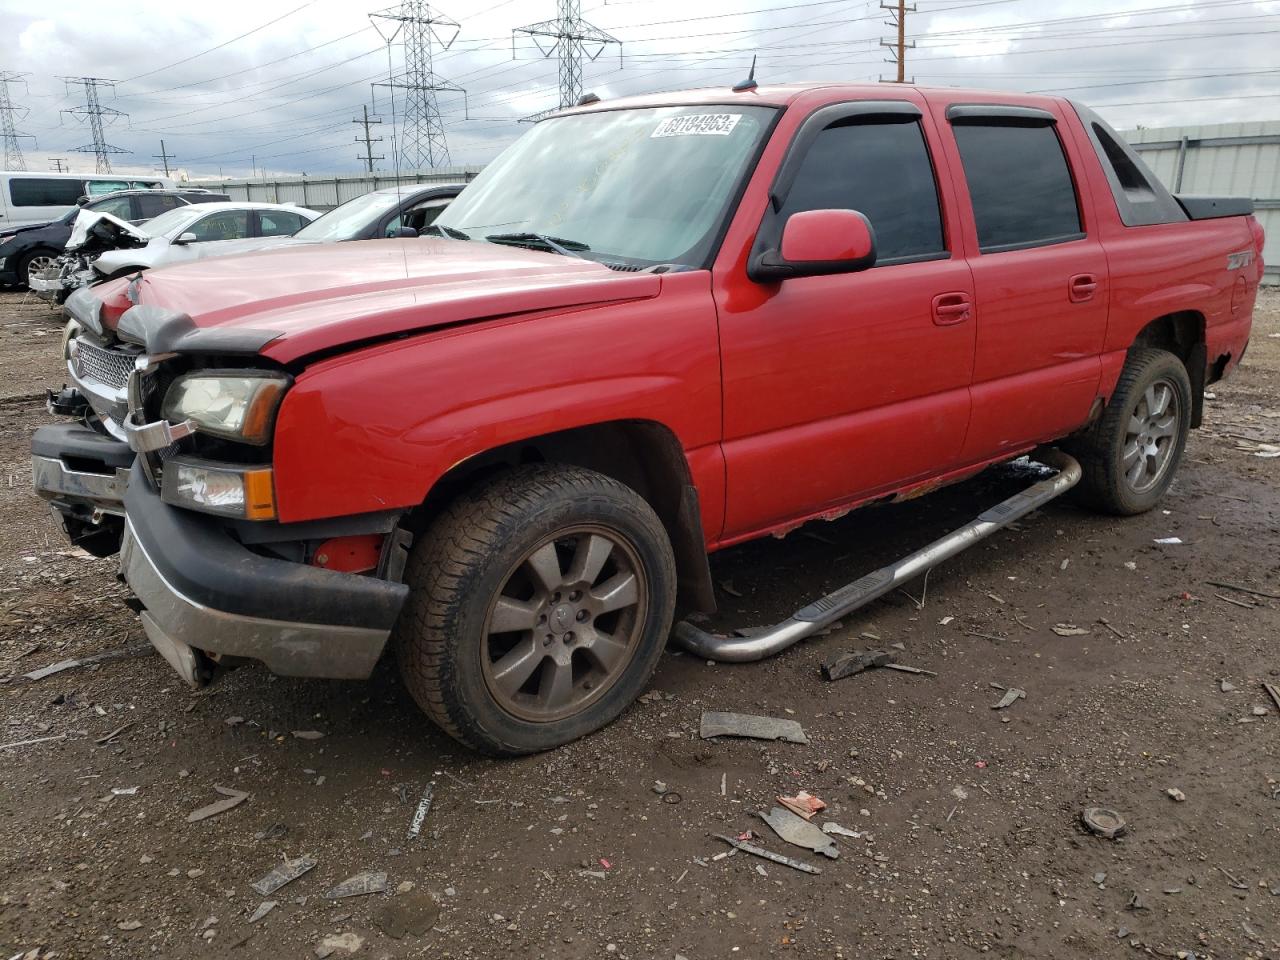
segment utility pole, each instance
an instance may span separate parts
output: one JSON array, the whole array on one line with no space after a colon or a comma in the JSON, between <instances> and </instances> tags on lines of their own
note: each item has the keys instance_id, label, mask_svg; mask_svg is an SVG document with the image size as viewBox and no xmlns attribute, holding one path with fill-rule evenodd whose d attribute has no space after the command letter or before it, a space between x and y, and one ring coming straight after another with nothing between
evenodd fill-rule
<instances>
[{"instance_id":1,"label":"utility pole","mask_svg":"<svg viewBox=\"0 0 1280 960\"><path fill-rule=\"evenodd\" d=\"M92 77L62 77L69 91L73 85L83 87L85 96L85 106L60 111L83 121L88 120L92 136L92 144L72 148L72 152L95 153L95 172L99 174L112 173L110 155L132 152L106 143L103 128L103 118L113 121L129 115L121 111L100 105L98 93L100 87L114 87L115 81Z\"/></svg>"},{"instance_id":2,"label":"utility pole","mask_svg":"<svg viewBox=\"0 0 1280 960\"><path fill-rule=\"evenodd\" d=\"M65 158L49 158L50 162L55 165L55 172L69 172L69 166L64 168Z\"/></svg>"},{"instance_id":3,"label":"utility pole","mask_svg":"<svg viewBox=\"0 0 1280 960\"><path fill-rule=\"evenodd\" d=\"M376 118L370 121L367 105L362 105L363 119L354 119L352 123L364 125L364 137L356 136L354 142L365 144L365 155L361 158L358 154L358 159L362 159L366 164L367 172L372 173L374 160L381 160L386 158L382 155L374 157L371 152L371 146L373 142L382 142L382 137L371 138L369 128L371 124L382 124L381 119Z\"/></svg>"},{"instance_id":4,"label":"utility pole","mask_svg":"<svg viewBox=\"0 0 1280 960\"><path fill-rule=\"evenodd\" d=\"M162 138L161 142L161 154L157 155L152 155L153 158L162 159L165 177L170 177L170 171L169 160L176 159L175 155L167 154L164 141Z\"/></svg>"},{"instance_id":5,"label":"utility pole","mask_svg":"<svg viewBox=\"0 0 1280 960\"><path fill-rule=\"evenodd\" d=\"M392 100L392 136L397 168L419 169L449 166L450 156L437 96L441 92L462 93L465 102L466 90L434 73L433 65L434 46L438 43L442 50L448 50L461 31L458 23L421 0L402 0L399 6L368 15L388 47L388 80L373 87L387 87ZM398 145L395 139L394 99L397 89L403 91L404 114ZM404 61L403 71L394 75L391 64L391 45L397 36L401 37Z\"/></svg>"},{"instance_id":6,"label":"utility pole","mask_svg":"<svg viewBox=\"0 0 1280 960\"><path fill-rule=\"evenodd\" d=\"M889 48L894 54L893 58L885 61L897 65L896 83L906 83L905 58L907 49L913 49L916 45L914 41L907 42L905 27L907 13L917 11L914 5L908 6L904 0L881 0L880 7L890 13L890 20L884 23L889 26L896 27L896 40L880 40L880 46Z\"/></svg>"},{"instance_id":7,"label":"utility pole","mask_svg":"<svg viewBox=\"0 0 1280 960\"><path fill-rule=\"evenodd\" d=\"M15 114L21 112L23 119L27 114L26 108L13 106L9 94L9 84L21 81L26 74L0 70L0 135L3 139L4 159L3 169L13 171L25 171L27 167L20 145L20 140L25 138L34 140L34 136L17 132L15 126Z\"/></svg>"},{"instance_id":8,"label":"utility pole","mask_svg":"<svg viewBox=\"0 0 1280 960\"><path fill-rule=\"evenodd\" d=\"M559 107L523 119L533 121L554 110L576 105L583 95L583 61L594 62L610 44L618 44L620 66L622 61L621 41L581 18L581 0L557 0L557 15L555 19L540 22L513 29L512 42L514 60L516 34L528 35L545 58L559 56Z\"/></svg>"}]
</instances>

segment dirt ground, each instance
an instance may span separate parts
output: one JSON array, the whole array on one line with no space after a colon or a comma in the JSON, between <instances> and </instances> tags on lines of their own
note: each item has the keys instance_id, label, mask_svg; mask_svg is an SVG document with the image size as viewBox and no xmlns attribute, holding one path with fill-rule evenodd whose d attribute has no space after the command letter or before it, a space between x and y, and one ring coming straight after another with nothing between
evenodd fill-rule
<instances>
[{"instance_id":1,"label":"dirt ground","mask_svg":"<svg viewBox=\"0 0 1280 960\"><path fill-rule=\"evenodd\" d=\"M135 655L30 681L21 674L72 657L135 647L145 639L109 561L75 555L30 490L28 433L47 420L41 391L59 384L58 315L13 293L0 294L0 393L3 529L0 561L0 957L37 949L43 958L313 957L323 938L348 933L359 957L880 958L1280 957L1280 716L1260 684L1280 681L1280 601L1210 584L1213 579L1280 595L1280 459L1257 457L1254 442L1280 443L1280 294L1263 298L1244 369L1214 392L1165 509L1121 522L1057 503L914 583L846 621L840 630L760 664L713 666L670 650L648 695L607 730L547 755L500 763L466 753L419 715L386 661L368 683L286 680L243 668L203 693L189 692L159 656ZM714 557L723 608L712 624L722 630L764 623L957 525L1017 486L998 470L922 501L871 510ZM755 814L802 788L828 801L824 818L869 835L843 840L835 862L781 843ZM761 713L800 721L809 744L698 739L703 709ZM828 684L817 665L840 650L887 644L936 677L878 670ZM761 845L821 865L817 876L736 853L710 835L762 831ZM319 865L269 898L249 886L284 858L307 855ZM1090 836L1079 824L1082 808L1115 808L1130 827L1119 841ZM361 871L386 871L388 893L328 901L330 887ZM249 792L234 810L191 824L187 814L223 798L216 786ZM429 781L435 798L419 838L407 836L412 815ZM1024 689L1027 697L999 711L996 684ZM251 925L248 918L268 898L278 906ZM655 780L679 795L660 798Z\"/></svg>"}]
</instances>

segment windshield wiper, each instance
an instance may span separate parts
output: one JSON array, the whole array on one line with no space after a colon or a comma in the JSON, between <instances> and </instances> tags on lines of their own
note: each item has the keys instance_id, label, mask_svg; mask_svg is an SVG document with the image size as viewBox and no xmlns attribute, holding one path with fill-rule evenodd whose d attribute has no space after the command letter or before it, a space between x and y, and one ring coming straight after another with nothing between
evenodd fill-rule
<instances>
[{"instance_id":1,"label":"windshield wiper","mask_svg":"<svg viewBox=\"0 0 1280 960\"><path fill-rule=\"evenodd\" d=\"M425 228L424 232L435 231L440 235L449 238L460 240L471 240L472 238L464 232L455 228L435 223L434 223Z\"/></svg>"},{"instance_id":2,"label":"windshield wiper","mask_svg":"<svg viewBox=\"0 0 1280 960\"><path fill-rule=\"evenodd\" d=\"M562 255L581 258L581 251L587 251L591 248L586 244L578 241L531 232L514 232L488 235L484 239L493 243L528 246L529 245L540 245L551 251Z\"/></svg>"}]
</instances>

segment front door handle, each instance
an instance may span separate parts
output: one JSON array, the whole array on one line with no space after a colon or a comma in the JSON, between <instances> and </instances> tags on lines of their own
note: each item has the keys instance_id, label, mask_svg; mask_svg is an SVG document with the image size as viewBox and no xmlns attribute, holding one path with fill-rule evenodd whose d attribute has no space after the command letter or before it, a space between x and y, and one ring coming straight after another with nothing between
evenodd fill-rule
<instances>
[{"instance_id":1,"label":"front door handle","mask_svg":"<svg viewBox=\"0 0 1280 960\"><path fill-rule=\"evenodd\" d=\"M972 310L972 304L968 293L954 292L937 295L933 298L932 305L933 322L940 326L954 325L968 320Z\"/></svg>"},{"instance_id":2,"label":"front door handle","mask_svg":"<svg viewBox=\"0 0 1280 960\"><path fill-rule=\"evenodd\" d=\"M1096 275L1090 274L1080 274L1072 277L1069 282L1069 298L1071 302L1084 302L1092 299L1098 287L1098 281Z\"/></svg>"}]
</instances>

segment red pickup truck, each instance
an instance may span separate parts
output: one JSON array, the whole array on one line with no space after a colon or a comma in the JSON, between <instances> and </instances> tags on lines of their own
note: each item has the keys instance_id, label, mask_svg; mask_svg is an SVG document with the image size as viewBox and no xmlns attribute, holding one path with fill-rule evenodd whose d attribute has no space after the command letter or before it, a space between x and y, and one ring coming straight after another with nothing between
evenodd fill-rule
<instances>
[{"instance_id":1,"label":"red pickup truck","mask_svg":"<svg viewBox=\"0 0 1280 960\"><path fill-rule=\"evenodd\" d=\"M148 637L190 684L204 683L224 667L252 659L283 675L365 678L392 639L406 683L426 713L465 744L502 755L548 749L610 722L645 688L679 612L713 608L709 552L893 496L914 495L1057 441L1084 466L1078 491L1099 508L1124 515L1151 509L1170 484L1208 384L1231 372L1247 347L1264 239L1247 200L1171 196L1120 137L1086 107L1051 97L893 85L742 86L581 105L537 124L474 180L424 237L218 259L109 282L73 296L65 342L70 385L50 406L81 421L41 428L33 439L36 488L54 504L72 537L100 554L118 550Z\"/></svg>"}]
</instances>

